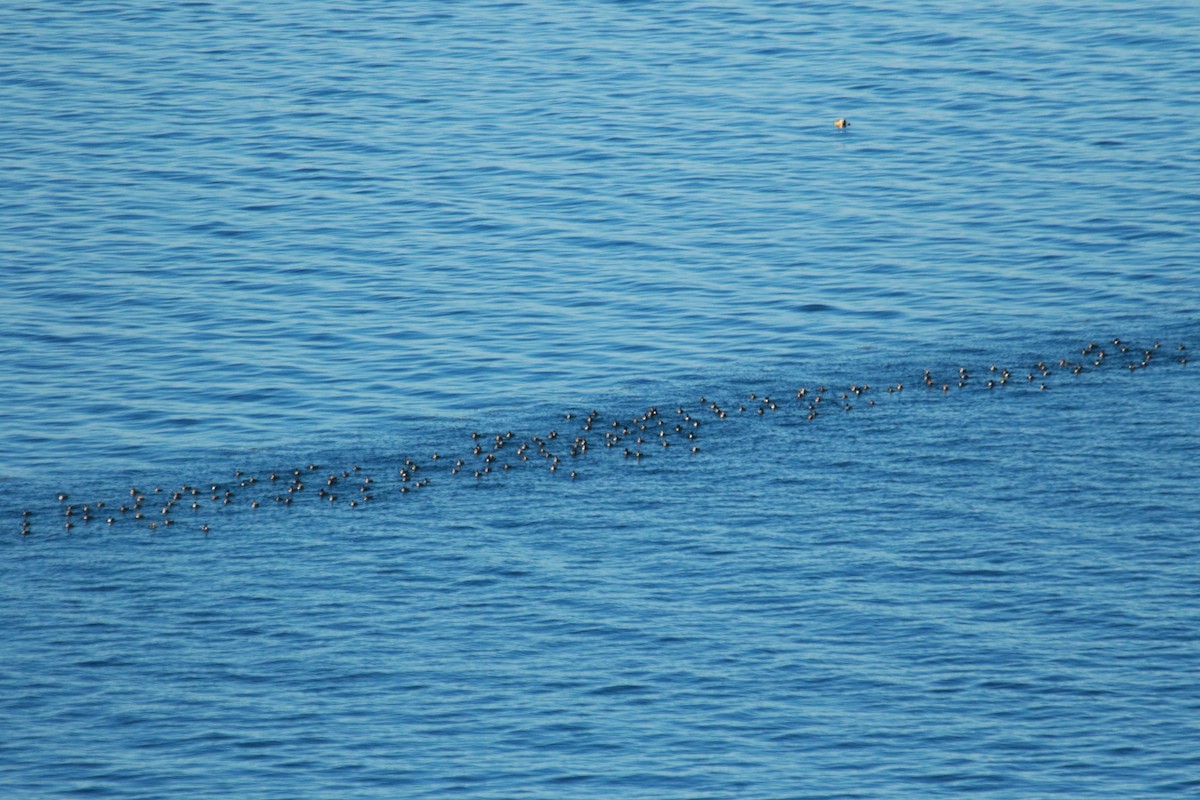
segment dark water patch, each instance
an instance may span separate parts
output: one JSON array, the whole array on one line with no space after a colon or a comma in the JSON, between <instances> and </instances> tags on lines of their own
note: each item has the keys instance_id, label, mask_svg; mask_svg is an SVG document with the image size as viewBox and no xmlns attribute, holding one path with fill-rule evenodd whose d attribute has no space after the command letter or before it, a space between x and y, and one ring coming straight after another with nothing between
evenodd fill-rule
<instances>
[{"instance_id":1,"label":"dark water patch","mask_svg":"<svg viewBox=\"0 0 1200 800\"><path fill-rule=\"evenodd\" d=\"M964 366L945 360L900 379L850 381L827 368L825 381L767 380L748 393L744 384L622 413L595 409L556 413L557 423L542 412L525 421L545 430L472 429L457 446L442 433L427 433L438 440L396 451L363 451L349 464L343 451L334 458L308 457L266 464L253 455L234 471L223 470L204 478L141 479L122 496L95 497L62 488L57 507L37 502L12 515L13 531L25 537L39 533L57 538L88 532L211 533L221 519L236 526L261 513L302 513L301 508L343 509L378 515L393 507L405 515L417 509L426 491L500 489L518 473L522 483L612 481L618 464L634 471L627 479L642 492L658 476L740 450L743 437L762 450L767 463L805 463L805 451L830 437L897 430L907 405L973 400L981 411L993 407L1001 395L1037 407L1048 407L1042 397L1068 393L1050 404L1060 409L1085 408L1119 379L1123 384L1152 367L1186 368L1189 351L1185 345L1148 341L1141 344L1115 337L1105 342L1090 341L1058 358L1016 357L1025 363L1004 366L1005 362ZM990 468L994 455L943 458L943 466L970 481L977 470ZM835 472L859 472L870 462L854 459L826 459L826 467ZM1148 520L1171 513L1172 505L1145 500L1137 504ZM201 423L192 417L163 419L165 425L184 428ZM966 431L946 444L955 447L977 441L975 433Z\"/></svg>"}]
</instances>

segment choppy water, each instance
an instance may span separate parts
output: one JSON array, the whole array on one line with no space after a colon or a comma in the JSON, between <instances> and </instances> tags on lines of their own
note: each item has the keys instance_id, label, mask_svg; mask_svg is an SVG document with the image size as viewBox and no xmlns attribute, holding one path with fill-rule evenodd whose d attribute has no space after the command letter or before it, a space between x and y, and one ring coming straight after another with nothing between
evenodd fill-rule
<instances>
[{"instance_id":1,"label":"choppy water","mask_svg":"<svg viewBox=\"0 0 1200 800\"><path fill-rule=\"evenodd\" d=\"M1200 790L1200 589L1196 576L1200 472L1195 350L1200 348L1200 190L1200 11L1192 5L1014 3L968 10L952 4L628 3L263 3L33 4L0 8L0 583L0 795L16 797L1188 797Z\"/></svg>"}]
</instances>

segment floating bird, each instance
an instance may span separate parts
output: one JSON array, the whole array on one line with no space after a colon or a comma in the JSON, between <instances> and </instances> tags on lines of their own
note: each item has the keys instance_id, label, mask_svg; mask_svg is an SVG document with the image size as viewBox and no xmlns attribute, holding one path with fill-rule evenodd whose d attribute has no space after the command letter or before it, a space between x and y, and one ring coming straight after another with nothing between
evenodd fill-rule
<instances>
[{"instance_id":1,"label":"floating bird","mask_svg":"<svg viewBox=\"0 0 1200 800\"><path fill-rule=\"evenodd\" d=\"M658 438L664 458L673 457L670 449L679 434L686 434L688 441L681 444L693 453L699 453L695 430L701 426L684 405L678 405L669 425L653 405L644 411L611 421L611 427L601 420L598 410L586 415L569 412L559 417L572 424L566 429L518 439L515 459L502 464L503 448L517 436L511 431L501 434L470 433L470 442L465 446L479 458L473 473L478 480L492 480L495 474L521 468L533 454L540 455L551 473L568 473L577 479L577 470L560 469L562 459L588 460L591 443L584 434L595 425L602 426L605 450L617 447L624 441L632 446L620 450L628 460L656 459L642 450L645 444ZM303 502L301 476L316 473L322 478L317 496L332 503L339 497L332 490L356 475L361 478L356 495L348 498L341 506L357 507L374 497L366 492L373 484L381 493L398 488L403 495L429 485L429 478L418 478L418 469L437 473L444 469L453 475L467 468L464 459L436 451L423 468L407 457L395 468L397 477L373 479L359 466L329 470L310 463L306 474L302 468L265 473L273 483L287 477L289 470L294 477L286 482L286 494L275 495L276 502L286 505ZM1132 374L1167 360L1154 358L1159 348L1173 351L1170 363L1187 364L1187 345L1167 346L1158 341L1143 349L1118 339L1105 339L1128 358L1107 359L1108 353L1094 342L1075 352L1084 356L1084 364L1074 361L1079 355L1063 358L1036 360L1023 383L1042 392L1051 388L1051 363L1076 375L1096 369L1127 368ZM844 390L815 386L797 386L794 390L798 403L781 407L769 395L757 391L738 393L752 403L731 403L730 411L754 411L749 419L764 419L766 411L777 412L781 418L816 420L823 398L837 397L844 411L858 410L865 414L877 404L867 383L852 383ZM198 510L201 487L208 488L212 501L230 505L234 495L230 484L208 481L181 485L160 508L160 523L149 521L150 511L141 509L145 498L137 487L129 487L132 505L121 504L118 511L133 513L137 520L145 520L150 530L174 524L171 513L187 494L191 509ZM935 379L930 370L924 370L922 380L930 389L941 389L938 395L948 395L956 385L966 396L972 391L974 370L964 366L944 369L952 377ZM66 530L91 521L104 505L103 501L82 505L69 505L66 491L57 493ZM992 363L980 385L992 390L1005 386L1014 375ZM241 496L253 495L256 479L248 470L239 469L232 472L239 482ZM727 415L719 401L702 396L698 410L724 420ZM259 509L272 495L246 497L251 508ZM29 535L31 510L22 511L21 535ZM888 396L904 391L902 382L885 385ZM158 485L152 485L151 493L169 492ZM740 425L762 425L742 417ZM116 516L101 519L114 526ZM209 526L205 523L200 529L207 534ZM889 402L880 396L879 406Z\"/></svg>"}]
</instances>

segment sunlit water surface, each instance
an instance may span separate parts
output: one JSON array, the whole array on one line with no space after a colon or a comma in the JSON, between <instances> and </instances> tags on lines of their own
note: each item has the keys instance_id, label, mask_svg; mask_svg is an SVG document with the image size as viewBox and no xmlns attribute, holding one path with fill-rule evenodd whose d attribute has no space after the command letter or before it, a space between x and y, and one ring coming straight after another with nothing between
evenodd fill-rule
<instances>
[{"instance_id":1,"label":"sunlit water surface","mask_svg":"<svg viewBox=\"0 0 1200 800\"><path fill-rule=\"evenodd\" d=\"M1200 791L1199 413L1192 351L1199 349L1200 11L1191 3L1003 3L973 10L949 3L276 3L36 3L0 10L0 596L0 795L24 798L1193 797Z\"/></svg>"}]
</instances>

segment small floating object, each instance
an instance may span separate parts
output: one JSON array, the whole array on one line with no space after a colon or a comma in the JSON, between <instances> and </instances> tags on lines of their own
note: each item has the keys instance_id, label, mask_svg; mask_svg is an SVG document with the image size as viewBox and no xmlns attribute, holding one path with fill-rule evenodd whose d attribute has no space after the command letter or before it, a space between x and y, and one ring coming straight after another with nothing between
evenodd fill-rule
<instances>
[{"instance_id":1,"label":"small floating object","mask_svg":"<svg viewBox=\"0 0 1200 800\"><path fill-rule=\"evenodd\" d=\"M838 128L845 128L850 126L849 121L843 118L835 120L834 126Z\"/></svg>"}]
</instances>

